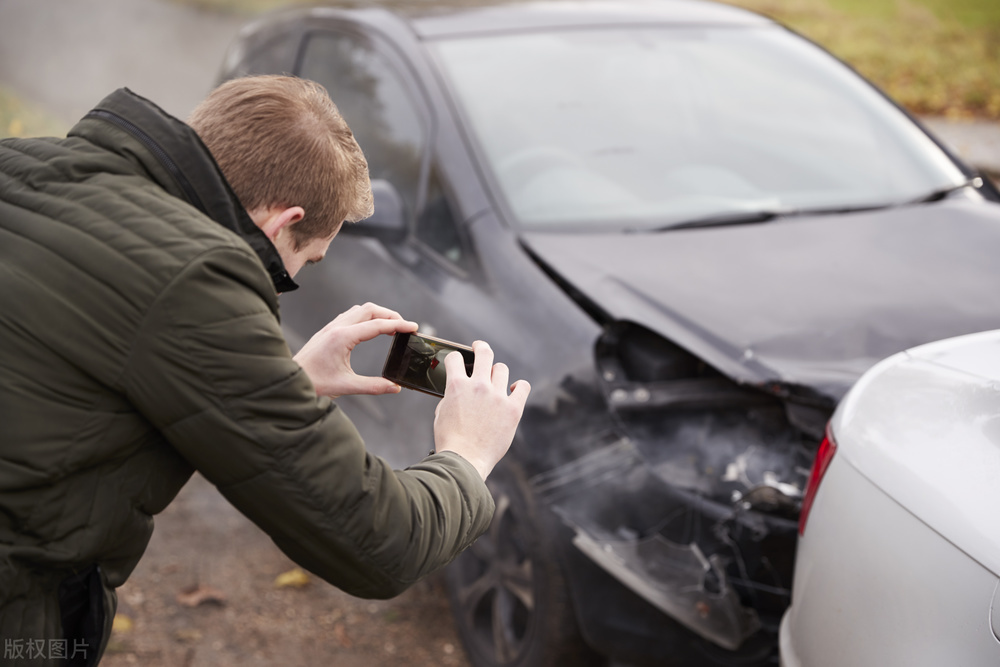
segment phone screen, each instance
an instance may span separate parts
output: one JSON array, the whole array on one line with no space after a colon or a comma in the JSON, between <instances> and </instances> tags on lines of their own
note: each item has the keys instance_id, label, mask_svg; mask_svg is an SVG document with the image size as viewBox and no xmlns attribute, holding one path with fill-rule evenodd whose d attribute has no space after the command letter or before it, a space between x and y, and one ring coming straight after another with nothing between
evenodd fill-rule
<instances>
[{"instance_id":1,"label":"phone screen","mask_svg":"<svg viewBox=\"0 0 1000 667\"><path fill-rule=\"evenodd\" d=\"M463 355L465 362L466 374L471 376L474 362L474 353L471 347L429 336L412 333L396 333L383 368L382 376L402 386L438 396L443 396L447 377L443 359L451 352L457 350Z\"/></svg>"}]
</instances>

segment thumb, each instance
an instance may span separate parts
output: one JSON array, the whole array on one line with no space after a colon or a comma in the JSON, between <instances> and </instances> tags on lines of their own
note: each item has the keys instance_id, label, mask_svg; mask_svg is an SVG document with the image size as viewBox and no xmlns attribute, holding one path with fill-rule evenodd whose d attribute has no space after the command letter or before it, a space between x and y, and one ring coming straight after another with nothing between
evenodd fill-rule
<instances>
[{"instance_id":1,"label":"thumb","mask_svg":"<svg viewBox=\"0 0 1000 667\"><path fill-rule=\"evenodd\" d=\"M401 391L401 387L395 383L387 379L379 377L361 376L354 377L354 387L351 393L360 394L378 395L398 393Z\"/></svg>"}]
</instances>

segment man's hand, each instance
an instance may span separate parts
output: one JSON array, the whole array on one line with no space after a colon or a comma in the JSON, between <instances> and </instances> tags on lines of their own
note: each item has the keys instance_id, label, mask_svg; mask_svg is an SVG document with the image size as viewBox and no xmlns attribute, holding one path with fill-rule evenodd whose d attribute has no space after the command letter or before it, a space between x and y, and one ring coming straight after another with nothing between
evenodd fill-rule
<instances>
[{"instance_id":1,"label":"man's hand","mask_svg":"<svg viewBox=\"0 0 1000 667\"><path fill-rule=\"evenodd\" d=\"M349 394L380 394L397 393L401 390L398 385L384 378L356 375L351 366L350 353L358 343L372 339L380 335L417 331L417 323L404 320L395 311L370 303L361 306L355 306L337 317L312 337L294 357L306 372L316 388L318 394L333 398Z\"/></svg>"},{"instance_id":2,"label":"man's hand","mask_svg":"<svg viewBox=\"0 0 1000 667\"><path fill-rule=\"evenodd\" d=\"M472 376L467 376L462 355L458 352L451 352L445 359L447 378L445 393L435 411L434 427L436 451L450 450L458 453L476 468L484 480L510 447L530 390L530 384L520 379L510 387L511 392L508 396L509 368L503 363L493 364L494 355L489 345L477 340L473 345L475 360Z\"/></svg>"}]
</instances>

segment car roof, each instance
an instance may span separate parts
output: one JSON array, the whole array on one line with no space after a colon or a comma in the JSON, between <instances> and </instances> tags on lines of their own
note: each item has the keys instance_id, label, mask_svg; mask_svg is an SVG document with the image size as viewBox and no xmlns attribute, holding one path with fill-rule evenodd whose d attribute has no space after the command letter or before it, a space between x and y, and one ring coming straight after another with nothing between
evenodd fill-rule
<instances>
[{"instance_id":1,"label":"car roof","mask_svg":"<svg viewBox=\"0 0 1000 667\"><path fill-rule=\"evenodd\" d=\"M615 25L730 26L764 25L772 22L758 14L719 3L700 0L593 0L577 1L564 0L540 2L523 2L476 7L427 10L420 12L402 12L415 32L422 38L433 38L545 29L561 29Z\"/></svg>"},{"instance_id":2,"label":"car roof","mask_svg":"<svg viewBox=\"0 0 1000 667\"><path fill-rule=\"evenodd\" d=\"M382 27L404 23L421 39L429 39L523 31L615 26L711 26L724 27L768 25L774 22L760 15L720 3L702 0L557 0L514 2L501 0L497 4L478 6L455 7L437 6L429 8L368 6L357 10L339 7L301 6L282 10L258 20L257 25L244 31L248 33L276 20L319 19L345 19Z\"/></svg>"}]
</instances>

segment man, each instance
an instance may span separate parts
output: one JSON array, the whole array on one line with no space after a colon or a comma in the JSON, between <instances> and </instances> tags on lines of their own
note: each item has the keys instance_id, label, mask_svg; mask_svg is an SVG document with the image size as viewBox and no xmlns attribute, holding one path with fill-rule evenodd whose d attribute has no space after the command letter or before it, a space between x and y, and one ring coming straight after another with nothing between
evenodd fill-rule
<instances>
[{"instance_id":1,"label":"man","mask_svg":"<svg viewBox=\"0 0 1000 667\"><path fill-rule=\"evenodd\" d=\"M386 379L357 376L350 367L351 348L378 335L417 329L394 312L371 304L349 310L326 326L293 359L278 327L278 293L296 288L293 278L303 264L320 260L340 227L371 214L372 199L364 156L321 86L289 77L252 77L229 82L210 94L185 125L124 88L107 97L63 138L0 141L0 638L4 639L5 664L97 664L105 647L115 610L115 593L138 562L152 532L153 520L197 469L298 563L351 594L388 598L454 558L488 527L494 506L483 481L510 445L530 387L521 380L508 391L508 372L483 342L475 342L476 366L468 378L459 354L447 357L447 390L435 413L435 453L400 473L368 453L349 419L327 398L350 393L382 394L400 390Z\"/></svg>"}]
</instances>

